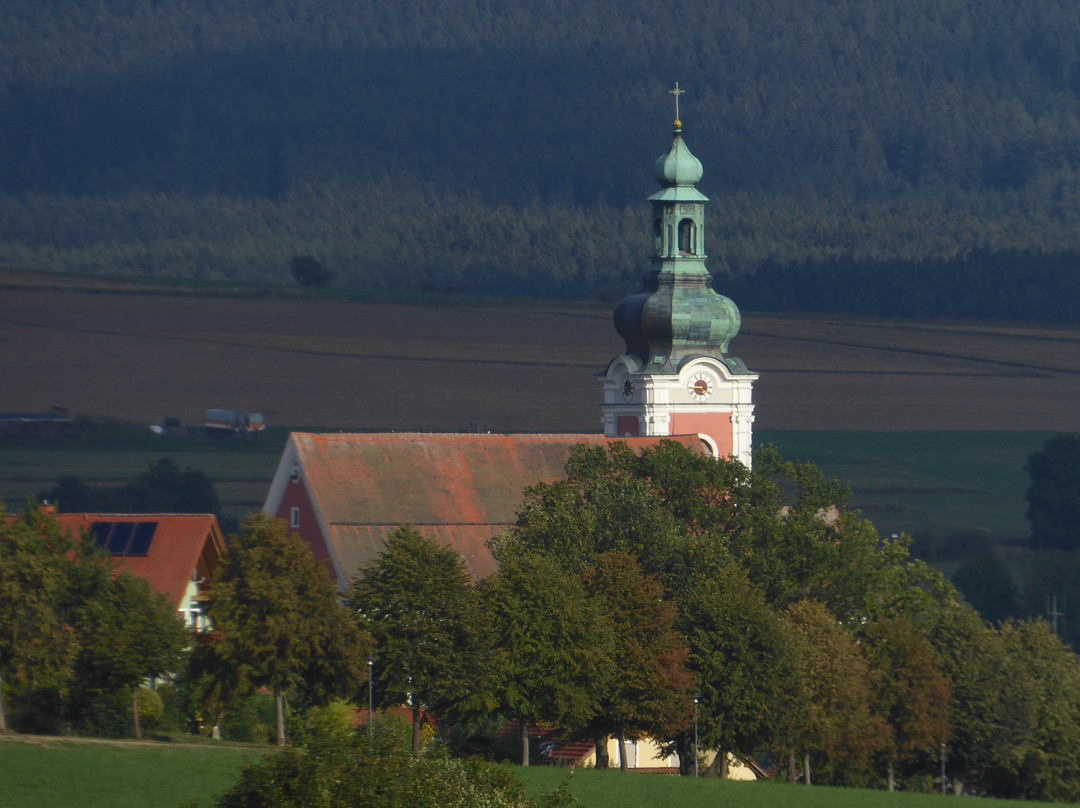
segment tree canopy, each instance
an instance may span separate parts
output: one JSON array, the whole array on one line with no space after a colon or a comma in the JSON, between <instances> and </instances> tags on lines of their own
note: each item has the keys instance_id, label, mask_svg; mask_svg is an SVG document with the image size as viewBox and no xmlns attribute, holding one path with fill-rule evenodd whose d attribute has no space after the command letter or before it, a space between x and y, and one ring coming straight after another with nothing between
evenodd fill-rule
<instances>
[{"instance_id":1,"label":"tree canopy","mask_svg":"<svg viewBox=\"0 0 1080 808\"><path fill-rule=\"evenodd\" d=\"M334 697L352 697L365 677L363 661L369 642L338 602L338 596L325 568L314 559L305 541L290 533L284 521L253 514L245 520L239 533L232 537L229 553L222 559L209 588L206 609L218 639L206 647L211 658L205 661L208 674L221 676L234 685L264 686L273 690L276 712L276 737L278 745L285 744L284 697L292 694L311 704L324 703Z\"/></svg>"},{"instance_id":2,"label":"tree canopy","mask_svg":"<svg viewBox=\"0 0 1080 808\"><path fill-rule=\"evenodd\" d=\"M413 748L420 749L421 713L426 709L442 716L455 710L468 711L470 697L484 698L485 653L476 602L462 558L451 548L445 548L410 526L401 526L391 533L376 562L361 571L349 588L345 599L359 626L374 639L376 704L385 708L409 704L413 714Z\"/></svg>"},{"instance_id":3,"label":"tree canopy","mask_svg":"<svg viewBox=\"0 0 1080 808\"><path fill-rule=\"evenodd\" d=\"M1080 521L1080 435L1062 435L1048 439L1040 450L1029 456L1026 467L1032 482L1026 493L1028 503L1027 516L1031 526L1031 543L1035 549L1074 550L1080 546L1080 531L1076 528Z\"/></svg>"}]
</instances>

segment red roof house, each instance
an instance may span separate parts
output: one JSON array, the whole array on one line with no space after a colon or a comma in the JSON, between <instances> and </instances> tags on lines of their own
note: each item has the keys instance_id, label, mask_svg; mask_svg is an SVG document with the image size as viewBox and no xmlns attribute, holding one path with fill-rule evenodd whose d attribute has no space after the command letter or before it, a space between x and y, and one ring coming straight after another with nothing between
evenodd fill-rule
<instances>
[{"instance_id":1,"label":"red roof house","mask_svg":"<svg viewBox=\"0 0 1080 808\"><path fill-rule=\"evenodd\" d=\"M483 577L496 567L486 542L516 521L524 487L564 477L564 466L575 444L602 445L616 440L596 434L527 434L341 433L331 434L291 433L264 505L264 513L284 519L311 547L315 557L327 563L339 588L345 588L360 568L372 563L385 545L386 537L398 525L409 524L460 552L473 576ZM651 437L622 439L636 451L666 438ZM697 435L672 438L696 450L708 451Z\"/></svg>"},{"instance_id":2,"label":"red roof house","mask_svg":"<svg viewBox=\"0 0 1080 808\"><path fill-rule=\"evenodd\" d=\"M204 591L226 549L225 542L215 516L203 514L53 514L60 527L73 535L88 532L99 546L108 552L117 561L120 568L147 580L153 589L166 595L191 626L201 629L205 627L202 603Z\"/></svg>"}]
</instances>

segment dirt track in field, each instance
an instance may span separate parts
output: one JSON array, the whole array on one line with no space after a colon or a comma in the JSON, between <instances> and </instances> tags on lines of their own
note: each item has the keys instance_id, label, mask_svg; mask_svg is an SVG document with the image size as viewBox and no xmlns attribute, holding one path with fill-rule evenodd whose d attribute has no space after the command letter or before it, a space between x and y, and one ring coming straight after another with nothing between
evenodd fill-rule
<instances>
[{"instance_id":1,"label":"dirt track in field","mask_svg":"<svg viewBox=\"0 0 1080 808\"><path fill-rule=\"evenodd\" d=\"M272 424L294 427L410 431L463 431L479 419L495 431L597 431L601 390L594 376L623 348L606 310L545 307L371 305L330 301L167 296L126 289L124 294L4 283L0 278L0 412L43 412L53 408L153 423L169 415L197 425L208 407L266 411ZM1080 431L1080 329L781 317L744 313L742 330L731 350L761 375L755 391L757 430L933 430Z\"/></svg>"}]
</instances>

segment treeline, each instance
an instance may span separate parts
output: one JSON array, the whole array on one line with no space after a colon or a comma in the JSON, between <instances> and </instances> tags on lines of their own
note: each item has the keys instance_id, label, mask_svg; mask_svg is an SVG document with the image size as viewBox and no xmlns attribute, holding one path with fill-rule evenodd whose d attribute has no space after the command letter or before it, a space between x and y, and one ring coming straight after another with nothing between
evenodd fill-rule
<instances>
[{"instance_id":1,"label":"treeline","mask_svg":"<svg viewBox=\"0 0 1080 808\"><path fill-rule=\"evenodd\" d=\"M791 266L835 260L948 261L980 250L1066 253L1080 249L1080 21L1054 0L953 5L927 0L897 8L869 7L857 0L653 4L600 2L570 11L555 1L489 4L480 0L382 5L334 0L233 0L218 4L139 0L90 7L74 0L7 3L0 47L0 263L31 268L285 282L291 256L313 254L351 288L480 292L521 296L614 297L633 286L647 258L643 197L652 191L651 163L668 144L672 81L681 81L688 144L705 164L713 271L745 275L768 263Z\"/></svg>"}]
</instances>

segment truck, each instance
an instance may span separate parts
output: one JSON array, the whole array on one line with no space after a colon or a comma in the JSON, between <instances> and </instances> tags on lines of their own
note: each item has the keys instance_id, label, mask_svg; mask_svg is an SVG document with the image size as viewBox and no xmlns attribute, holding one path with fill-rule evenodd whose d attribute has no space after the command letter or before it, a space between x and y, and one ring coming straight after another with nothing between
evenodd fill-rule
<instances>
[{"instance_id":1,"label":"truck","mask_svg":"<svg viewBox=\"0 0 1080 808\"><path fill-rule=\"evenodd\" d=\"M265 429L265 421L263 413L222 409L207 409L205 427L211 435L222 435L256 436Z\"/></svg>"}]
</instances>

